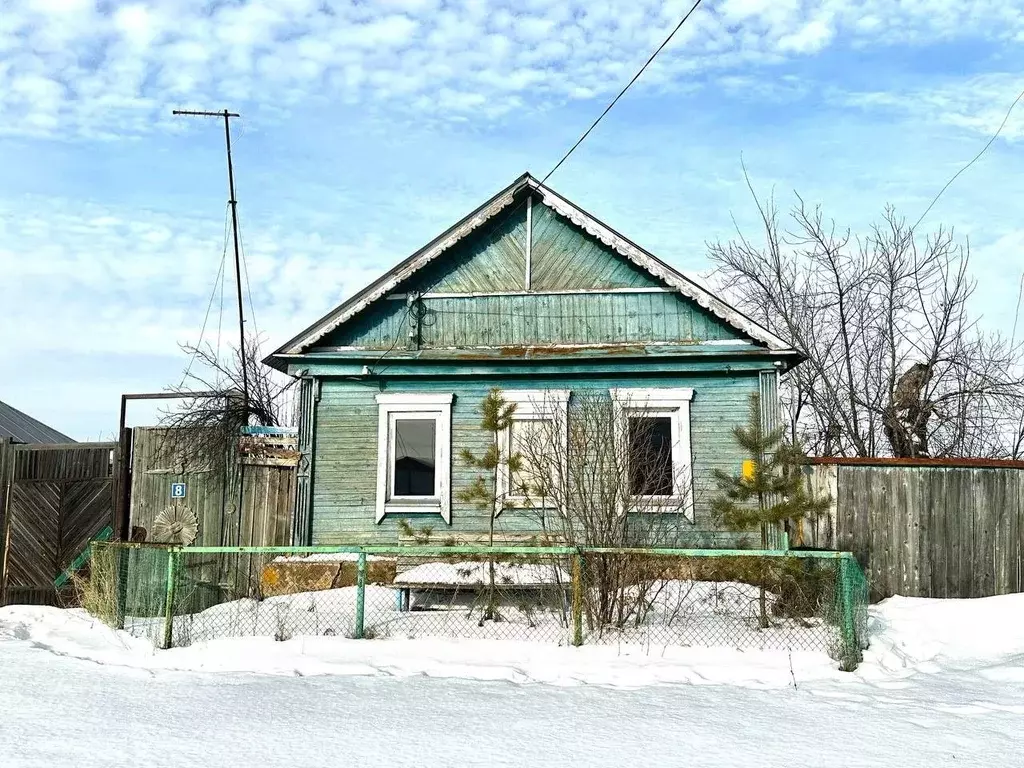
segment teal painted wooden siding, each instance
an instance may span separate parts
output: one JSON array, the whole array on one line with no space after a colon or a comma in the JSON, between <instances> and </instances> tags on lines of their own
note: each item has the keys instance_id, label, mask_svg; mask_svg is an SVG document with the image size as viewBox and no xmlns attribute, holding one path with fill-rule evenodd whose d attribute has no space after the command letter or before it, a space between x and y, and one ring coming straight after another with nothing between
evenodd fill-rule
<instances>
[{"instance_id":1,"label":"teal painted wooden siding","mask_svg":"<svg viewBox=\"0 0 1024 768\"><path fill-rule=\"evenodd\" d=\"M421 338L424 347L507 346L547 344L597 344L643 342L675 342L738 339L739 335L691 302L673 293L648 293L632 294L612 293L608 294L544 295L527 295L425 300Z\"/></svg>"},{"instance_id":2,"label":"teal painted wooden siding","mask_svg":"<svg viewBox=\"0 0 1024 768\"><path fill-rule=\"evenodd\" d=\"M311 351L315 352L323 347L342 346L363 346L373 348L388 349L395 345L397 337L399 343L404 344L408 333L408 316L409 310L404 300L386 300L379 303L367 312L351 320L341 328L329 334Z\"/></svg>"},{"instance_id":3,"label":"teal painted wooden siding","mask_svg":"<svg viewBox=\"0 0 1024 768\"><path fill-rule=\"evenodd\" d=\"M499 214L497 222L484 225L448 252L443 259L416 277L414 289L421 292L483 292L524 290L526 269L525 239L526 235L526 214L522 207L513 212Z\"/></svg>"},{"instance_id":4,"label":"teal painted wooden siding","mask_svg":"<svg viewBox=\"0 0 1024 768\"><path fill-rule=\"evenodd\" d=\"M689 342L744 339L741 334L679 293L623 293L551 294L544 291L648 289L663 287L655 279L541 203L533 205L532 292L516 295L474 296L470 293L525 292L525 211L522 207L496 226L471 235L440 260L395 290L400 295L405 292L459 294L466 296L421 299L420 344L425 348L655 342ZM389 349L400 343L404 348L409 337L410 311L404 299L383 300L326 337L318 347L353 346Z\"/></svg>"},{"instance_id":5,"label":"teal painted wooden siding","mask_svg":"<svg viewBox=\"0 0 1024 768\"><path fill-rule=\"evenodd\" d=\"M742 336L691 301L675 293L607 293L601 294L486 296L424 299L420 331L421 348L432 348L558 344L598 344L648 342L695 342L713 340L741 340ZM362 346L387 350L397 343L405 345L409 328L409 311L404 301L392 300L331 338L324 346Z\"/></svg>"},{"instance_id":6,"label":"teal painted wooden siding","mask_svg":"<svg viewBox=\"0 0 1024 768\"><path fill-rule=\"evenodd\" d=\"M590 235L580 229L543 204L534 204L533 209L532 290L572 290L598 288L662 287L661 283Z\"/></svg>"},{"instance_id":7,"label":"teal painted wooden siding","mask_svg":"<svg viewBox=\"0 0 1024 768\"><path fill-rule=\"evenodd\" d=\"M756 372L739 375L685 376L668 377L637 374L576 380L535 377L521 380L461 382L427 379L390 382L387 392L454 392L452 435L452 454L454 458L462 448L480 452L486 447L488 436L479 429L479 404L492 384L510 389L568 388L576 392L591 388L605 391L620 386L691 387L696 391L691 406L691 438L694 466L695 524L677 515L678 545L709 546L734 543L735 535L724 532L711 518L708 505L715 491L712 474L714 468L738 472L743 455L731 436L732 428L745 422L750 394L758 391L759 380ZM323 380L321 401L317 405L313 502L313 543L321 546L355 541L396 542L400 534L398 519L389 516L379 525L375 523L375 511L378 407L374 399L379 389L346 380ZM438 536L485 533L488 526L488 515L455 499L455 494L470 483L477 473L460 465L455 458L452 470L452 524L450 528L435 514L412 522L432 525ZM508 510L500 516L500 529L505 532L538 532L535 514Z\"/></svg>"}]
</instances>

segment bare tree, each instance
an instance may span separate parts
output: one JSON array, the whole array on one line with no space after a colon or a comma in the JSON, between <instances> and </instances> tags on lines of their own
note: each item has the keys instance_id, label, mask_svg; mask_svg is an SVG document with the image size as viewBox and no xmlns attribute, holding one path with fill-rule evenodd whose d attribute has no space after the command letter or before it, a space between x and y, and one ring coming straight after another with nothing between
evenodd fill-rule
<instances>
[{"instance_id":1,"label":"bare tree","mask_svg":"<svg viewBox=\"0 0 1024 768\"><path fill-rule=\"evenodd\" d=\"M826 219L820 207L807 205L799 196L784 227L773 197L761 200L752 189L765 240L757 244L740 233L734 240L710 244L710 255L739 307L772 331L789 340L807 359L787 376L784 393L794 440L802 440L814 454L830 456L1019 456L1024 446L1019 427L1024 409L1024 374L1021 369L1022 346L995 334L982 331L968 307L976 285L969 275L969 248L943 227L923 239L890 207L866 236L857 237Z\"/></svg>"},{"instance_id":2,"label":"bare tree","mask_svg":"<svg viewBox=\"0 0 1024 768\"><path fill-rule=\"evenodd\" d=\"M538 518L547 538L571 546L639 549L660 546L677 546L691 535L692 526L687 516L693 499L689 475L675 488L670 448L652 429L649 420L618 416L607 394L584 392L575 394L567 410L536 422L536 426L511 443L510 451L522 471L518 478L513 474L514 496L527 500L521 505ZM670 579L677 577L678 562L638 552L588 554L585 562L584 585L585 610L590 626L599 630L640 626Z\"/></svg>"},{"instance_id":3,"label":"bare tree","mask_svg":"<svg viewBox=\"0 0 1024 768\"><path fill-rule=\"evenodd\" d=\"M234 346L226 359L221 357L211 345L182 346L192 361L182 382L170 390L183 394L179 406L163 415L161 426L165 427L162 448L172 462L184 470L197 466L219 470L238 452L241 429L246 426L284 427L289 421L287 394L293 382L284 379L261 363L258 340L250 336L246 338L244 355ZM222 393L220 397L190 397L190 393L198 391ZM243 396L243 365L248 379L248 401Z\"/></svg>"}]
</instances>

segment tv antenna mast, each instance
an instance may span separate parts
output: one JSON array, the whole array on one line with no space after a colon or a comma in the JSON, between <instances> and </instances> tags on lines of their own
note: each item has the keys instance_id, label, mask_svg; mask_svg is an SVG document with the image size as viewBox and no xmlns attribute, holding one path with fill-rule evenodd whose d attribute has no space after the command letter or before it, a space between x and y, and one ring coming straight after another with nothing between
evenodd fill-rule
<instances>
[{"instance_id":1,"label":"tv antenna mast","mask_svg":"<svg viewBox=\"0 0 1024 768\"><path fill-rule=\"evenodd\" d=\"M239 351L241 363L243 390L243 412L248 425L249 404L250 400L249 394L248 367L244 324L243 293L241 277L239 234L238 226L237 203L235 192L231 146L230 122L232 118L237 118L241 115L225 110L217 111L173 110L173 114L178 116L209 117L223 118L224 123L229 189L229 201L232 223L235 273L236 280L239 332Z\"/></svg>"}]
</instances>

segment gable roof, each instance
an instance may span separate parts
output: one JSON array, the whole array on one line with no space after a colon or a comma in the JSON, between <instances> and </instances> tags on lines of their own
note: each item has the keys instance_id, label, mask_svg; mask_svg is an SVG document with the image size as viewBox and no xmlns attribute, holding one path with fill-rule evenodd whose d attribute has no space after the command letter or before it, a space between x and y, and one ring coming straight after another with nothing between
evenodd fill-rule
<instances>
[{"instance_id":1,"label":"gable roof","mask_svg":"<svg viewBox=\"0 0 1024 768\"><path fill-rule=\"evenodd\" d=\"M731 326L773 351L793 353L792 346L687 276L673 268L527 173L522 176L433 240L276 350L264 361L271 364L277 355L296 355L305 352L328 334L391 292L400 284L425 267L512 204L517 197L527 193L534 195L535 202L541 202L614 251Z\"/></svg>"},{"instance_id":2,"label":"gable roof","mask_svg":"<svg viewBox=\"0 0 1024 768\"><path fill-rule=\"evenodd\" d=\"M44 443L55 444L76 442L69 437L48 426L19 410L5 403L0 400L0 438L10 438L13 442L22 443Z\"/></svg>"}]
</instances>

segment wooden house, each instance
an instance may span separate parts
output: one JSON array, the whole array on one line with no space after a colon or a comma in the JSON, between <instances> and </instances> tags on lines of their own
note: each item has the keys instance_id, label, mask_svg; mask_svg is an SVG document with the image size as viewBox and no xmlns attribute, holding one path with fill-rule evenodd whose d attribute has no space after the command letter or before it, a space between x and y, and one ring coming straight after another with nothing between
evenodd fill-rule
<instances>
[{"instance_id":1,"label":"wooden house","mask_svg":"<svg viewBox=\"0 0 1024 768\"><path fill-rule=\"evenodd\" d=\"M801 359L790 346L721 299L529 175L523 176L268 357L266 363L300 379L299 470L294 543L324 545L357 542L397 542L410 525L430 525L438 535L477 536L487 532L491 514L458 497L479 473L458 460L461 450L482 451L492 438L480 428L480 403L492 388L499 388L507 401L519 403L514 419L542 419L566 412L583 392L612 399L622 420L651 418L652 436L643 450L666 461L665 488L651 492L651 515L672 514L673 545L731 544L733 536L717 528L709 512L713 468L739 472L743 457L731 434L733 427L746 422L751 393L759 393L768 422L778 418L778 375ZM537 532L537 514L511 505L501 516L504 535ZM690 499L665 513L665 499Z\"/></svg>"}]
</instances>

